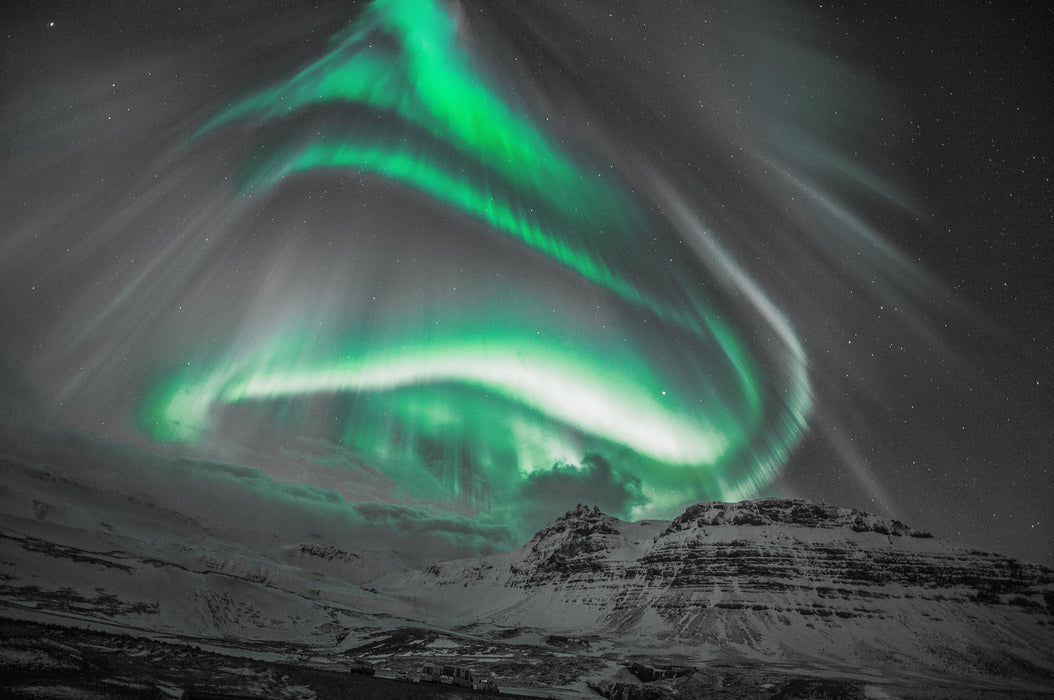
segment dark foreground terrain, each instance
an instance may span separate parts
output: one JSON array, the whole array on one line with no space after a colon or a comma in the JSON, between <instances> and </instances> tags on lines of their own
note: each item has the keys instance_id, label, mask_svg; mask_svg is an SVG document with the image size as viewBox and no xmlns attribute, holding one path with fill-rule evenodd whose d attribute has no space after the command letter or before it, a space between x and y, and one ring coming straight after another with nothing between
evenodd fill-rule
<instances>
[{"instance_id":1,"label":"dark foreground terrain","mask_svg":"<svg viewBox=\"0 0 1054 700\"><path fill-rule=\"evenodd\" d=\"M0 619L0 698L213 698L217 697L310 699L351 698L492 698L492 693L382 678L363 672L364 665L351 658L344 667L320 668L291 660L272 662L203 650L192 644L172 644L139 637L4 619Z\"/></svg>"},{"instance_id":2,"label":"dark foreground terrain","mask_svg":"<svg viewBox=\"0 0 1054 700\"><path fill-rule=\"evenodd\" d=\"M844 675L749 664L716 664L703 668L669 666L655 667L624 660L617 680L588 683L590 691L554 690L492 693L369 675L370 664L353 655L325 666L291 654L285 659L265 660L231 652L201 649L193 639L178 643L122 634L0 618L0 698L183 698L271 698L291 700L331 699L431 698L540 697L607 697L625 700L691 700L697 698L724 700L885 700L902 699L979 700L983 698L1054 698L1054 691L1021 692L996 687L964 686L949 679L919 677L916 682L890 679L881 685ZM391 667L406 671L416 661L398 654L384 655ZM362 648L367 659L377 649Z\"/></svg>"}]
</instances>

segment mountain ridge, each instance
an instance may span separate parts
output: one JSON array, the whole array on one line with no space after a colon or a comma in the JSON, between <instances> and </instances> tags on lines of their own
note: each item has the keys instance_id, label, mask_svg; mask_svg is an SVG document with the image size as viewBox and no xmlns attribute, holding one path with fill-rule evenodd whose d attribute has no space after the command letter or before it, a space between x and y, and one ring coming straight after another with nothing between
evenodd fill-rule
<instances>
[{"instance_id":1,"label":"mountain ridge","mask_svg":"<svg viewBox=\"0 0 1054 700\"><path fill-rule=\"evenodd\" d=\"M884 518L856 508L836 507L823 503L817 504L804 499L763 498L737 502L700 502L689 506L671 522L671 530L683 529L693 523L699 526L708 525L751 525L760 526L778 524L800 525L821 528L833 529L844 527L857 532L873 532L894 536L905 536L923 538L933 538L929 532L912 528L897 520Z\"/></svg>"},{"instance_id":2,"label":"mountain ridge","mask_svg":"<svg viewBox=\"0 0 1054 700\"><path fill-rule=\"evenodd\" d=\"M700 661L732 654L769 664L835 664L878 671L892 666L904 672L978 674L978 668L1039 676L1054 686L1054 569L955 546L902 523L862 511L793 499L762 499L736 503L706 502L690 505L671 521L625 522L582 504L551 522L517 550L487 558L442 562L419 572L372 582L378 589L414 605L420 618L440 625L472 618L479 628L537 628L552 634L615 638L643 653L675 654Z\"/></svg>"}]
</instances>

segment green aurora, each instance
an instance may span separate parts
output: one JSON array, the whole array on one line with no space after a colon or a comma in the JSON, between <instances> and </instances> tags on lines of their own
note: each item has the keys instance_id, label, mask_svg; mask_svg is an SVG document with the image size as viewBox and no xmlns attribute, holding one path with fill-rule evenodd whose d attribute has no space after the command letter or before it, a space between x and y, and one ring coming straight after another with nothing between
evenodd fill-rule
<instances>
[{"instance_id":1,"label":"green aurora","mask_svg":"<svg viewBox=\"0 0 1054 700\"><path fill-rule=\"evenodd\" d=\"M522 257L564 270L618 308L617 323L604 332L583 331L572 317L555 314L540 322L529 294L512 304L494 301L452 305L435 324L412 313L380 324L353 317L321 342L317 331L293 322L265 342L238 344L155 379L140 409L139 423L156 442L191 444L216 437L231 420L274 420L296 427L323 404L327 415L322 433L389 474L407 497L468 501L476 511L493 501L515 499L520 486L538 472L588 468L600 454L618 475L640 486L622 516L663 515L691 500L748 498L770 482L804 431L811 399L800 345L785 333L747 333L742 329L772 322L725 285L705 282L716 261L700 261L671 223L665 221L607 165L590 167L586 156L569 154L529 111L504 94L463 47L455 19L433 0L375 0L348 29L334 37L329 51L290 78L231 105L203 124L193 139L204 139L238 124L269 130L269 137L238 172L242 194L270 192L300 172L354 173L394 182L503 236ZM760 334L783 338L775 350L756 339Z\"/></svg>"}]
</instances>

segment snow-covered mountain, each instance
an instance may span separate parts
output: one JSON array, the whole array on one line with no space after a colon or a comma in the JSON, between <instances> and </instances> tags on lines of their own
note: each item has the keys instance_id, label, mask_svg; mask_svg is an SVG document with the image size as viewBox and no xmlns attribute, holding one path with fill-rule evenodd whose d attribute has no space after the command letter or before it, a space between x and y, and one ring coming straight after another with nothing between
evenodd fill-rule
<instances>
[{"instance_id":1,"label":"snow-covered mountain","mask_svg":"<svg viewBox=\"0 0 1054 700\"><path fill-rule=\"evenodd\" d=\"M446 562L417 573L378 580L374 585L415 604L417 617L447 626L468 620L504 628L540 628L552 634L591 635L619 639L627 649L674 654L698 661L735 657L769 663L801 665L833 664L847 668L972 676L1054 676L1054 571L997 555L955 547L905 525L855 510L794 500L766 499L736 503L698 503L671 521L624 522L582 505L550 524L519 550L483 559Z\"/></svg>"}]
</instances>

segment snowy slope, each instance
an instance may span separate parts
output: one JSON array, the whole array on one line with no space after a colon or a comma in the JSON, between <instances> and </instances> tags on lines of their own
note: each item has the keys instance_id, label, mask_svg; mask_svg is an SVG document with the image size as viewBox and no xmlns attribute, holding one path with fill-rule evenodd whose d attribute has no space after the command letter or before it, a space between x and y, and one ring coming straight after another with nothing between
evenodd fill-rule
<instances>
[{"instance_id":1,"label":"snowy slope","mask_svg":"<svg viewBox=\"0 0 1054 700\"><path fill-rule=\"evenodd\" d=\"M371 610L385 610L386 600L356 584L381 572L405 569L395 555L385 552L378 556L311 542L279 545L268 532L249 533L240 541L214 533L207 524L138 497L101 490L76 479L7 458L1 462L5 479L0 488L0 615L74 624L94 623L170 636L255 643L292 641L302 645L331 647L347 640L350 630L376 627Z\"/></svg>"}]
</instances>

